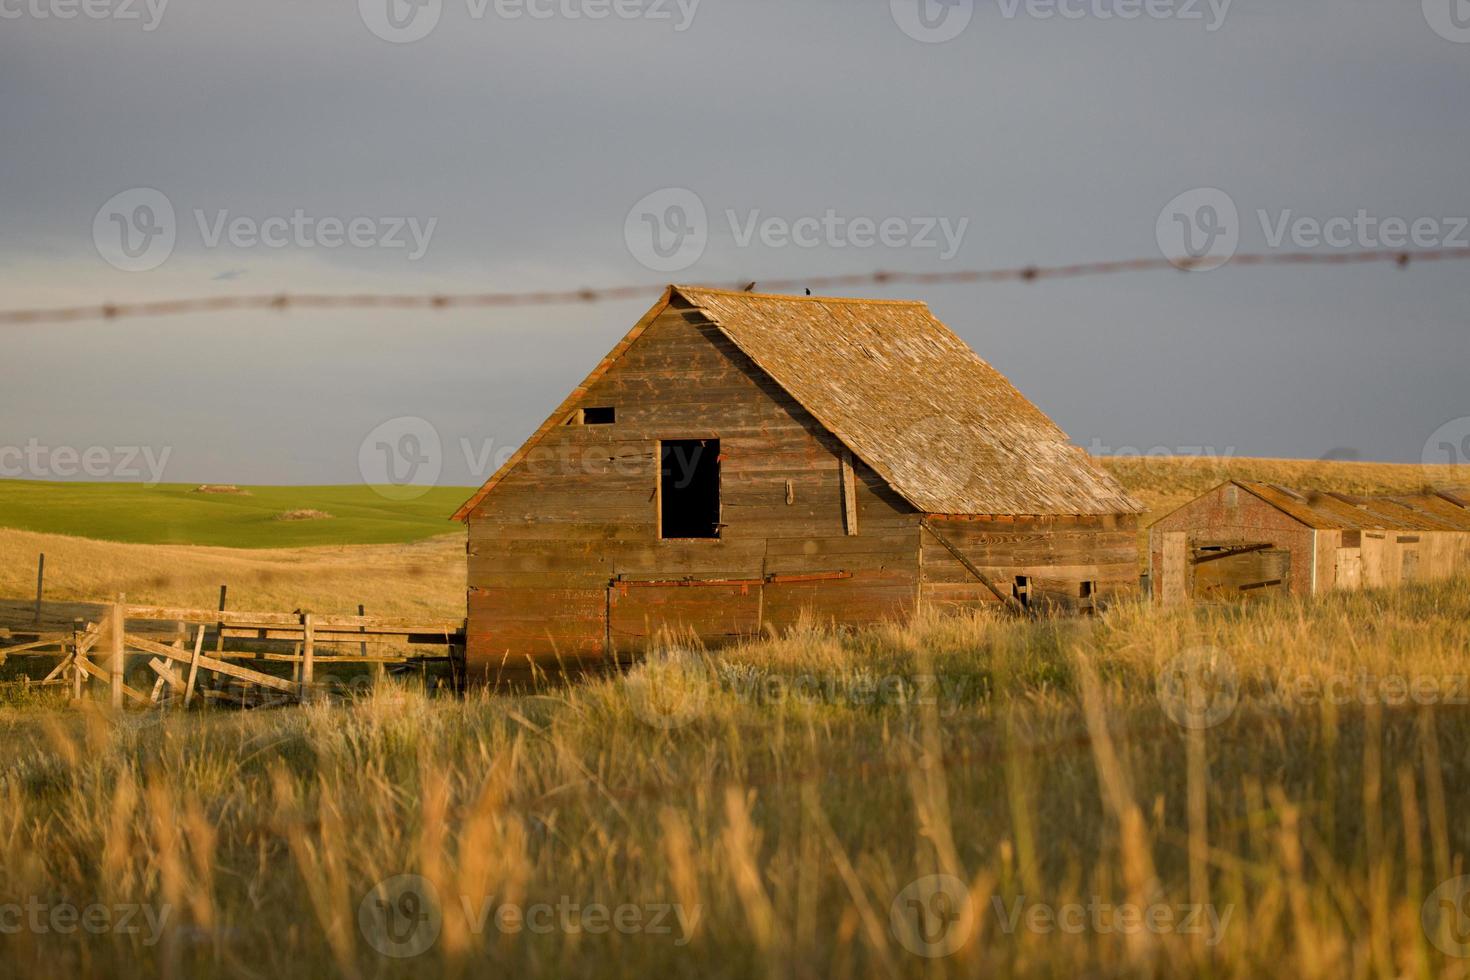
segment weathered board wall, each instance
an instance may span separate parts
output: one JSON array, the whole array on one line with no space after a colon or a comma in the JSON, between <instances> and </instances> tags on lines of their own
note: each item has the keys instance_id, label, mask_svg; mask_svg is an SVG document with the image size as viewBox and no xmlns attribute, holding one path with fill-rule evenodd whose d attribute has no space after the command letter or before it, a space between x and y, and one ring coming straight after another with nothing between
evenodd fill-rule
<instances>
[{"instance_id":1,"label":"weathered board wall","mask_svg":"<svg viewBox=\"0 0 1470 980\"><path fill-rule=\"evenodd\" d=\"M1166 602L1196 595L1195 567L1186 562L1182 574L1166 558L1166 545L1181 534L1187 542L1186 555L1205 544L1269 542L1272 550L1290 552L1288 591L1301 596L1331 590L1398 586L1409 581L1441 579L1470 567L1470 533L1458 531L1311 528L1247 491L1227 484L1206 494L1156 523L1150 530L1150 556L1154 597Z\"/></svg>"},{"instance_id":2,"label":"weathered board wall","mask_svg":"<svg viewBox=\"0 0 1470 980\"><path fill-rule=\"evenodd\" d=\"M1028 517L927 517L926 524L959 552L1004 595L1018 596L1017 577L1024 577L1029 605L1038 608L1073 610L1090 608L1098 601L1138 592L1137 517L1130 515ZM1002 601L934 535L926 532L922 540L922 595L925 605L943 611L976 604L997 604Z\"/></svg>"},{"instance_id":3,"label":"weathered board wall","mask_svg":"<svg viewBox=\"0 0 1470 980\"><path fill-rule=\"evenodd\" d=\"M1203 545L1220 546L1270 543L1272 550L1289 552L1290 557L1286 590L1299 595L1311 594L1315 554L1314 531L1242 488L1226 484L1205 494L1154 524L1149 533L1150 580L1154 598L1162 602L1177 602L1195 595L1194 568L1190 557ZM1186 534L1183 563L1165 561L1165 536L1173 533Z\"/></svg>"},{"instance_id":4,"label":"weathered board wall","mask_svg":"<svg viewBox=\"0 0 1470 980\"><path fill-rule=\"evenodd\" d=\"M853 461L856 534L849 534L844 509L842 446L697 311L670 307L659 315L579 400L580 406L612 406L617 414L613 425L557 425L469 514L468 664L484 674L523 666L527 657L583 665L636 654L661 627L688 628L709 643L794 623L803 611L843 623L871 622L911 612L917 596L919 515L860 461ZM717 539L663 540L658 537L658 439L720 439L722 535ZM732 580L729 584L649 585L683 579Z\"/></svg>"}]
</instances>

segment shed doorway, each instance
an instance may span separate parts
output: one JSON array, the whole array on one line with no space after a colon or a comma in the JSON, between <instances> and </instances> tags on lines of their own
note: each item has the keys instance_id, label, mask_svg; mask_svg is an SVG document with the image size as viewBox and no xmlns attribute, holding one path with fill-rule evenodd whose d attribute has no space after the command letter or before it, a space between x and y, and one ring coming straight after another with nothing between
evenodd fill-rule
<instances>
[{"instance_id":1,"label":"shed doorway","mask_svg":"<svg viewBox=\"0 0 1470 980\"><path fill-rule=\"evenodd\" d=\"M1274 547L1271 542L1229 542L1196 542L1191 550L1192 594L1195 599L1205 601L1250 599L1289 591L1291 551Z\"/></svg>"}]
</instances>

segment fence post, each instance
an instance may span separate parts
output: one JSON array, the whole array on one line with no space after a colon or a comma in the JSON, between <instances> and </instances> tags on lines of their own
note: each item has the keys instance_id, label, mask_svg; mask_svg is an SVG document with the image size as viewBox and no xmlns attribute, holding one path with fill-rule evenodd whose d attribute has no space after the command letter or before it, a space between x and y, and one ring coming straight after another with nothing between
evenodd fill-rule
<instances>
[{"instance_id":1,"label":"fence post","mask_svg":"<svg viewBox=\"0 0 1470 980\"><path fill-rule=\"evenodd\" d=\"M113 606L112 621L110 671L111 691L111 704L114 709L121 709L123 705L123 694L125 667L125 594L119 593Z\"/></svg>"},{"instance_id":2,"label":"fence post","mask_svg":"<svg viewBox=\"0 0 1470 980\"><path fill-rule=\"evenodd\" d=\"M83 692L84 672L81 664L82 658L82 652L81 647L83 631L83 624L81 619L73 619L73 650L72 673L73 699L77 701L81 700Z\"/></svg>"},{"instance_id":3,"label":"fence post","mask_svg":"<svg viewBox=\"0 0 1470 980\"><path fill-rule=\"evenodd\" d=\"M38 560L36 595L34 615L34 625L39 626L41 622L44 577L45 557L44 553L40 553Z\"/></svg>"},{"instance_id":4,"label":"fence post","mask_svg":"<svg viewBox=\"0 0 1470 980\"><path fill-rule=\"evenodd\" d=\"M311 613L304 613L302 617L303 629L303 639L301 669L301 698L303 702L309 699L313 683L314 653L313 617Z\"/></svg>"},{"instance_id":5,"label":"fence post","mask_svg":"<svg viewBox=\"0 0 1470 980\"><path fill-rule=\"evenodd\" d=\"M217 624L217 633L216 652L222 652L224 643L224 632L225 625L222 617ZM226 608L227 586L223 584L220 587L218 604L219 612L223 613Z\"/></svg>"}]
</instances>

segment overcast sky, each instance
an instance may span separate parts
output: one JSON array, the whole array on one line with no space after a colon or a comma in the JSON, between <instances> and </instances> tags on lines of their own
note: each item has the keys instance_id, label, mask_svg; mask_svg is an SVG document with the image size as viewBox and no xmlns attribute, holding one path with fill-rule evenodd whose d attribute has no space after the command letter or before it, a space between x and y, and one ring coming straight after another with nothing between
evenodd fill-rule
<instances>
[{"instance_id":1,"label":"overcast sky","mask_svg":"<svg viewBox=\"0 0 1470 980\"><path fill-rule=\"evenodd\" d=\"M250 0L0 0L0 308L283 291L493 291L648 283L639 301L494 311L238 314L0 328L0 476L85 476L56 449L105 448L109 478L148 478L143 455L129 468L115 450L148 446L169 482L356 483L375 446L431 426L441 445L440 483L474 484L530 432L671 281L742 281L892 269L934 271L1159 256L1189 229L1194 246L1257 252L1392 246L1418 220L1418 245L1469 246L1470 6L1461 0L1139 0L914 0L641 0ZM1470 263L1170 272L1040 283L857 289L861 295L919 297L1085 447L1306 457L1350 449L1367 459L1419 461L1433 433L1470 434ZM1334 225L1333 244L1316 242L1302 217Z\"/></svg>"}]
</instances>

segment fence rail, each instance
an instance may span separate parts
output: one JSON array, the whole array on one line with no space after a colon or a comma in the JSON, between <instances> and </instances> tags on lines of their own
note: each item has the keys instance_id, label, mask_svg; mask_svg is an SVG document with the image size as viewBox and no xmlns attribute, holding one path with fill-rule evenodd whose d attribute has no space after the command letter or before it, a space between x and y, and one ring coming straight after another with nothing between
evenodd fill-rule
<instances>
[{"instance_id":1,"label":"fence rail","mask_svg":"<svg viewBox=\"0 0 1470 980\"><path fill-rule=\"evenodd\" d=\"M386 666L448 662L456 688L463 684L464 622L351 615L323 615L300 611L284 613L130 605L118 598L98 623L77 623L71 632L0 631L0 643L13 638L21 642L0 647L0 665L10 656L59 656L59 662L40 680L25 678L5 683L17 687L71 685L73 699L81 700L91 679L108 685L112 705L120 709L127 701L151 706L173 701L188 706L198 696L214 696L217 692L199 688L200 673L239 687L242 700L252 693L273 700L310 700L320 687L316 673L318 666L369 665L379 674ZM151 695L126 684L130 664L142 663L156 675ZM292 677L286 678L258 668L270 664L292 664ZM206 635L215 634L214 650L204 654ZM439 655L403 648L443 647ZM172 625L159 631L156 624Z\"/></svg>"}]
</instances>

